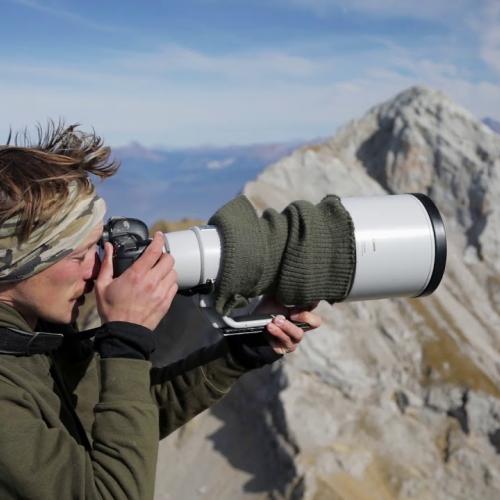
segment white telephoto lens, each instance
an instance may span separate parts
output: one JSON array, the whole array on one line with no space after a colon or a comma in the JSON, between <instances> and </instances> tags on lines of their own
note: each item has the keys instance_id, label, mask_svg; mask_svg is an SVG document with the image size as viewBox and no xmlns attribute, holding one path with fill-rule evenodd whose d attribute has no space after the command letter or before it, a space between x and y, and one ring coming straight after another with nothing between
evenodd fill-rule
<instances>
[{"instance_id":1,"label":"white telephoto lens","mask_svg":"<svg viewBox=\"0 0 500 500\"><path fill-rule=\"evenodd\" d=\"M414 194L350 197L340 199L353 220L356 249L356 258L353 281L345 301L352 301L393 297L416 297L430 294L437 288L443 276L446 260L446 237L444 223L438 210L430 198L424 194ZM187 230L165 233L167 251L174 257L180 290L191 289L208 281L215 282L219 275L223 253L220 234L215 226L196 226Z\"/></svg>"},{"instance_id":2,"label":"white telephoto lens","mask_svg":"<svg viewBox=\"0 0 500 500\"><path fill-rule=\"evenodd\" d=\"M350 214L354 225L356 248L356 260L355 273L351 289L345 301L349 301L396 297L413 297L431 294L436 289L443 275L446 259L446 240L443 221L436 207L427 196L420 194L404 194L367 197L341 198L342 203Z\"/></svg>"}]
</instances>

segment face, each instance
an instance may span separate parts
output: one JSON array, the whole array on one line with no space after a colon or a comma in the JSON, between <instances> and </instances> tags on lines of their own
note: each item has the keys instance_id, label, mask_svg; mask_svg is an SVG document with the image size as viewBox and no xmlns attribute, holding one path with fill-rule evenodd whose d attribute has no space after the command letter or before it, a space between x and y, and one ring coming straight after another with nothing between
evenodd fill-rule
<instances>
[{"instance_id":1,"label":"face","mask_svg":"<svg viewBox=\"0 0 500 500\"><path fill-rule=\"evenodd\" d=\"M96 245L102 234L103 227L101 223L94 229L85 242L73 252L53 265L31 277L14 285L10 291L10 300L15 309L19 311L33 328L39 318L51 322L68 324L76 320L79 308L84 302L84 294L89 293L93 288L93 284L99 272L99 260L96 254Z\"/></svg>"}]
</instances>

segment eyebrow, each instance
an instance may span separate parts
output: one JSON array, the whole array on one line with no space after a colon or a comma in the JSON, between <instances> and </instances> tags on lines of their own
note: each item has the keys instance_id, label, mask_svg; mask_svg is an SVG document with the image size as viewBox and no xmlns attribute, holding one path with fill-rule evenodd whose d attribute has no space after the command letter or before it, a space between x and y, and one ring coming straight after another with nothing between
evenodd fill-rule
<instances>
[{"instance_id":1,"label":"eyebrow","mask_svg":"<svg viewBox=\"0 0 500 500\"><path fill-rule=\"evenodd\" d=\"M76 255L80 253L84 252L88 250L93 246L97 244L101 237L100 235L99 238L96 239L90 243L85 247L79 249L75 249L71 254L72 255Z\"/></svg>"}]
</instances>

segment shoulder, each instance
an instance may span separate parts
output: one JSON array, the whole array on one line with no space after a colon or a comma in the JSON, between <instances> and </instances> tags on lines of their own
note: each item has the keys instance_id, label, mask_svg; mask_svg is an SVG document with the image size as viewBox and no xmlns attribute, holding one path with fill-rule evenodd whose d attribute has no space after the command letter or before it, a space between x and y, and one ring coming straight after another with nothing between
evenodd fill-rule
<instances>
[{"instance_id":1,"label":"shoulder","mask_svg":"<svg viewBox=\"0 0 500 500\"><path fill-rule=\"evenodd\" d=\"M38 355L26 356L0 355L0 399L25 399L30 394L40 394L43 398L52 392L53 380L50 371L50 361L47 355L37 354Z\"/></svg>"},{"instance_id":2,"label":"shoulder","mask_svg":"<svg viewBox=\"0 0 500 500\"><path fill-rule=\"evenodd\" d=\"M12 413L12 409L15 407L22 407L29 410L34 411L36 407L35 399L26 388L21 387L16 381L0 373L0 416L3 415L8 416L10 420ZM1 420L5 423L4 418L0 417Z\"/></svg>"}]
</instances>

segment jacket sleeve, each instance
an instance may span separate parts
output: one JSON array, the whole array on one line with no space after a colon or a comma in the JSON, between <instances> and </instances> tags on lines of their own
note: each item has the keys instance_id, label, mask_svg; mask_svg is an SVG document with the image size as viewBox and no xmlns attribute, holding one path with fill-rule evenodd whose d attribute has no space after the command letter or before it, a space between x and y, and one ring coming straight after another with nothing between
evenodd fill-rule
<instances>
[{"instance_id":1,"label":"jacket sleeve","mask_svg":"<svg viewBox=\"0 0 500 500\"><path fill-rule=\"evenodd\" d=\"M159 420L160 438L163 438L226 395L234 383L241 375L257 366L249 364L245 359L236 357L225 340L221 340L216 344L196 351L185 359L162 368L151 368L151 390L159 408Z\"/></svg>"},{"instance_id":2,"label":"jacket sleeve","mask_svg":"<svg viewBox=\"0 0 500 500\"><path fill-rule=\"evenodd\" d=\"M0 422L0 499L22 498L42 500L59 498L84 499L153 499L158 441L158 409L150 394L150 362L141 360L111 358L100 360L101 378L101 390L99 400L95 408L95 419L92 431L93 446L90 452L76 442L64 428L49 426L33 395L5 379L0 379Z\"/></svg>"}]
</instances>

